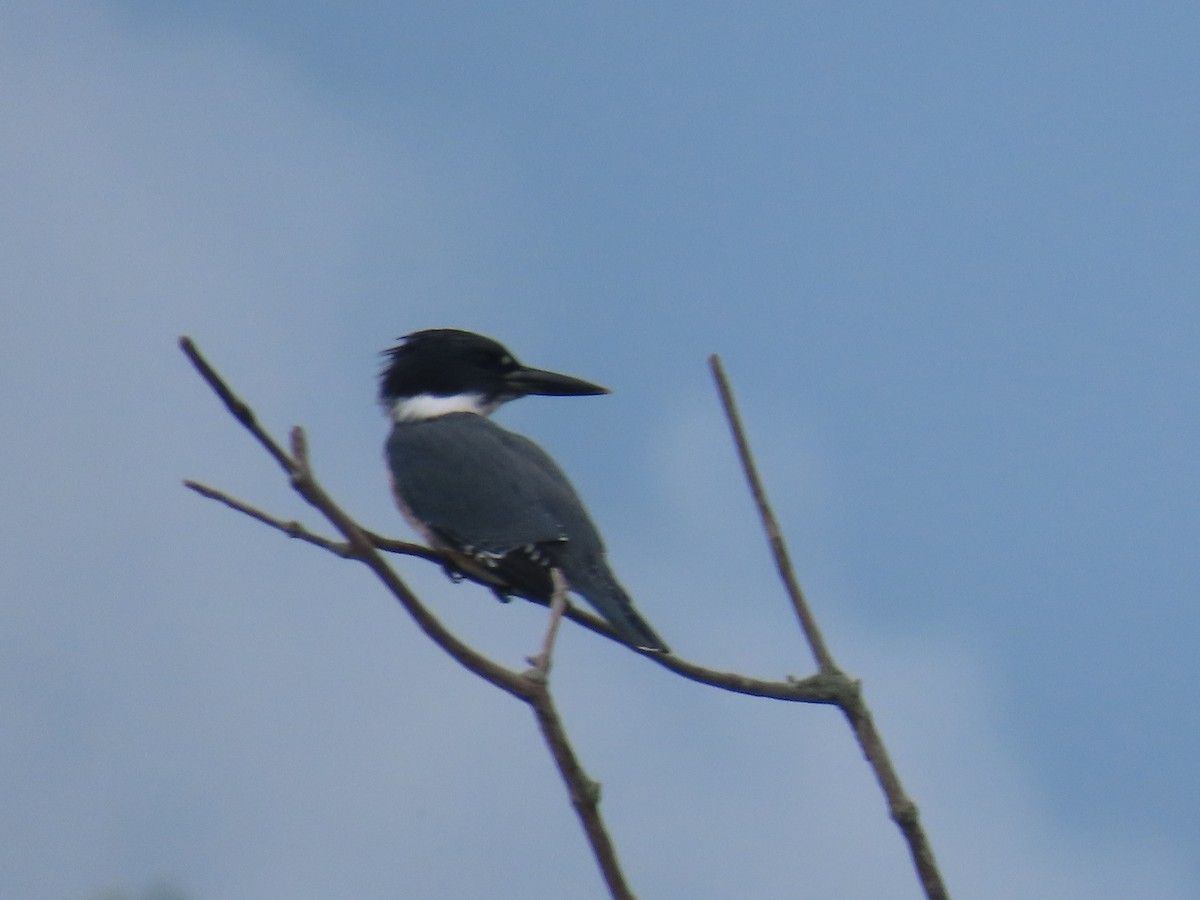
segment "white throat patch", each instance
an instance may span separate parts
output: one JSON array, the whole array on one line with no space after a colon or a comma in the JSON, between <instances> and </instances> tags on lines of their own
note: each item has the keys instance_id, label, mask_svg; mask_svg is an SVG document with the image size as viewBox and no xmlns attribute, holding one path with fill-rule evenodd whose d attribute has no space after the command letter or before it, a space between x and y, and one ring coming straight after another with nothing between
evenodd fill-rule
<instances>
[{"instance_id":1,"label":"white throat patch","mask_svg":"<svg viewBox=\"0 0 1200 900\"><path fill-rule=\"evenodd\" d=\"M481 394L468 393L450 396L441 396L426 394L397 399L390 409L390 417L395 422L412 422L430 419L453 413L470 413L487 416L500 406L502 401L496 400L487 403Z\"/></svg>"}]
</instances>

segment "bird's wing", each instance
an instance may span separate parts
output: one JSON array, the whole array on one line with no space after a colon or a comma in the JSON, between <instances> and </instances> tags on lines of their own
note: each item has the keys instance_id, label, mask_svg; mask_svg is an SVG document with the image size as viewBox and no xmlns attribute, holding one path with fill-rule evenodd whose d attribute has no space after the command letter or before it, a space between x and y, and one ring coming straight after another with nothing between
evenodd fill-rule
<instances>
[{"instance_id":1,"label":"bird's wing","mask_svg":"<svg viewBox=\"0 0 1200 900\"><path fill-rule=\"evenodd\" d=\"M387 457L398 499L410 514L444 542L486 564L503 584L496 589L499 594L517 593L546 603L551 593L550 567L561 569L571 588L580 594L630 642L639 647L665 651L666 646L639 614L606 565L602 541L566 476L538 445L475 414L459 413L395 426L387 445Z\"/></svg>"}]
</instances>

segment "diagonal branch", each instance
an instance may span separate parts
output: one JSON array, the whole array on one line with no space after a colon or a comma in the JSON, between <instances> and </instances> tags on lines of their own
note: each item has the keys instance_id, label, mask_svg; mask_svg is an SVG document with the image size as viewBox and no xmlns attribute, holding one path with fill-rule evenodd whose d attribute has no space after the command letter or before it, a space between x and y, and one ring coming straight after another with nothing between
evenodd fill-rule
<instances>
[{"instance_id":1,"label":"diagonal branch","mask_svg":"<svg viewBox=\"0 0 1200 900\"><path fill-rule=\"evenodd\" d=\"M882 789L892 817L907 842L919 878L929 900L948 900L948 894L936 864L931 846L920 823L917 807L905 793L858 684L855 680L853 690L839 694L834 702L846 717L858 742ZM757 506L778 570L822 675L842 676L828 649L795 576L781 531L768 502L764 488L758 475L729 384L718 356L710 356L710 365L748 484Z\"/></svg>"},{"instance_id":2,"label":"diagonal branch","mask_svg":"<svg viewBox=\"0 0 1200 900\"><path fill-rule=\"evenodd\" d=\"M294 463L277 443L262 429L250 407L233 394L220 377L199 352L190 338L185 336L180 338L179 345L201 376L222 401L228 410L259 442L264 448L290 476L294 474Z\"/></svg>"},{"instance_id":3,"label":"diagonal branch","mask_svg":"<svg viewBox=\"0 0 1200 900\"><path fill-rule=\"evenodd\" d=\"M718 356L714 354L709 358L710 365L751 493L758 509L772 554L777 568L817 663L821 673L834 673L838 671L796 577L780 528L769 503L750 450L729 384Z\"/></svg>"},{"instance_id":4,"label":"diagonal branch","mask_svg":"<svg viewBox=\"0 0 1200 900\"><path fill-rule=\"evenodd\" d=\"M599 793L595 783L584 773L558 717L545 675L539 671L515 672L495 662L458 639L424 605L381 556L371 537L344 512L315 480L309 460L304 431L297 427L290 432L290 454L262 429L250 407L237 397L199 352L191 340L182 337L180 346L232 415L245 427L289 475L293 488L344 536L344 545L308 533L296 523L284 523L203 485L187 481L188 487L271 526L337 554L360 561L374 573L431 639L465 668L527 704L533 710L612 897L622 900L633 896L626 883L599 811Z\"/></svg>"},{"instance_id":5,"label":"diagonal branch","mask_svg":"<svg viewBox=\"0 0 1200 900\"><path fill-rule=\"evenodd\" d=\"M614 846L599 814L600 784L591 780L583 769L568 739L546 683L542 682L530 701L539 726L561 776L568 787L571 803L579 818L613 900L635 900L624 880Z\"/></svg>"}]
</instances>

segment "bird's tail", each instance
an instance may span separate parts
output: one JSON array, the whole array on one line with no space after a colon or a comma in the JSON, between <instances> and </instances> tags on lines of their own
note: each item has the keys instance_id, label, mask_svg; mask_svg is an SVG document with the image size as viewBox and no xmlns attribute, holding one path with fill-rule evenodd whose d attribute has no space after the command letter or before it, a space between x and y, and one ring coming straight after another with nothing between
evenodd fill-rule
<instances>
[{"instance_id":1,"label":"bird's tail","mask_svg":"<svg viewBox=\"0 0 1200 900\"><path fill-rule=\"evenodd\" d=\"M611 574L606 572L597 572L589 585L571 585L614 629L622 639L639 649L653 652L670 653L669 648L634 607L632 600Z\"/></svg>"}]
</instances>

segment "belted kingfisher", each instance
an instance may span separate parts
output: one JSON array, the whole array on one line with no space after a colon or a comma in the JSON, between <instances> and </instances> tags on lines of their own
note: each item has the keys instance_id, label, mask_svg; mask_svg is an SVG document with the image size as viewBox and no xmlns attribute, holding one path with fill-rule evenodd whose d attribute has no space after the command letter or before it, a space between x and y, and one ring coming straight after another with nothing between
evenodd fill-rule
<instances>
[{"instance_id":1,"label":"belted kingfisher","mask_svg":"<svg viewBox=\"0 0 1200 900\"><path fill-rule=\"evenodd\" d=\"M504 403L528 395L595 395L608 393L607 388L570 376L523 366L503 345L479 334L453 329L432 329L409 334L387 352L380 380L380 399L393 423L385 450L397 504L410 524L432 546L448 553L458 567L490 584L501 600L517 595L549 604L553 612L540 663L546 665L567 589L579 594L631 645L645 651L669 652L667 646L641 617L607 565L603 543L573 487L549 455L531 440L502 428L487 417Z\"/></svg>"}]
</instances>

